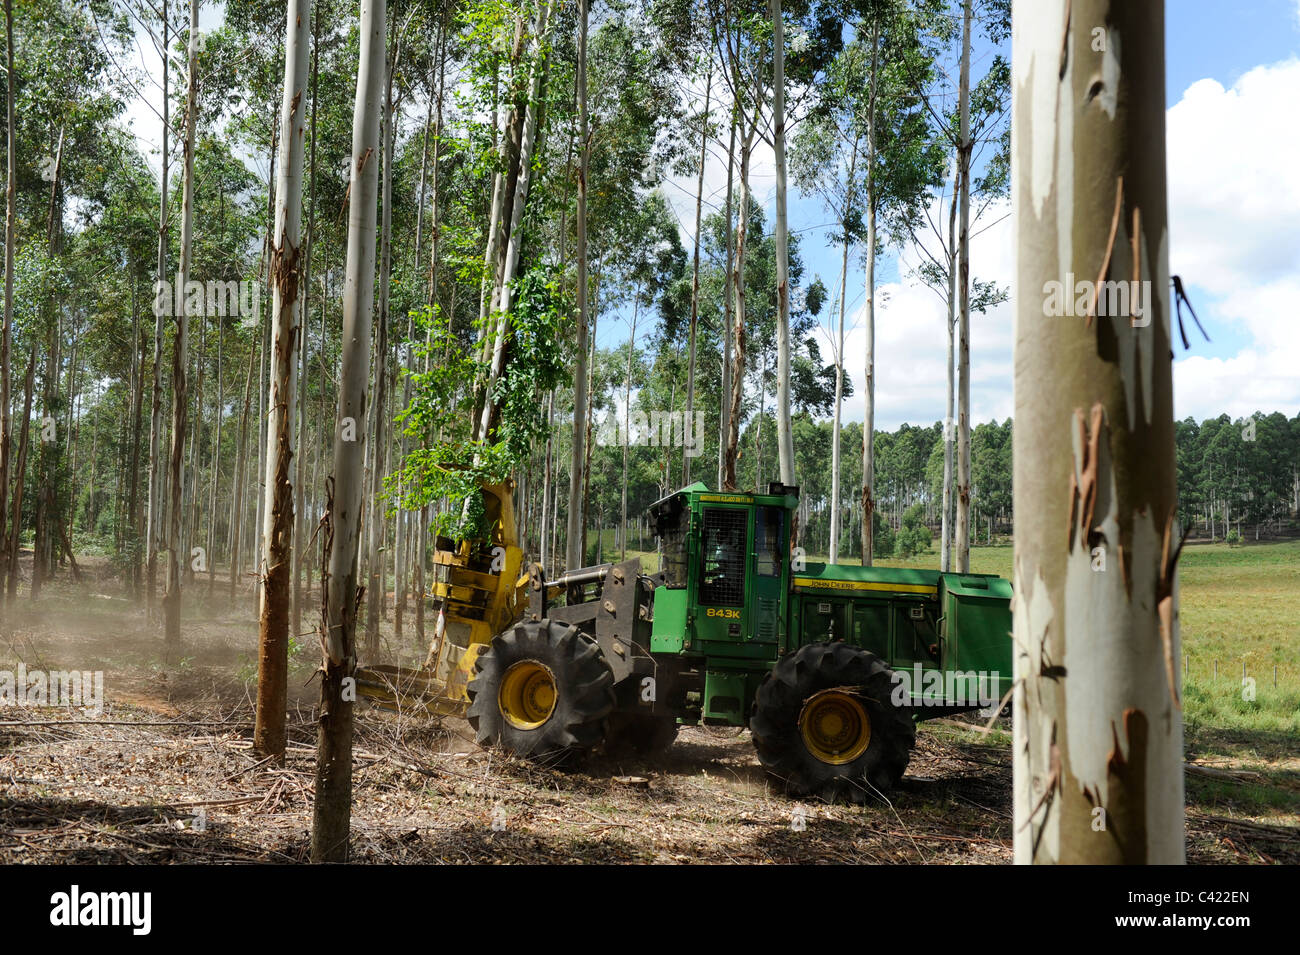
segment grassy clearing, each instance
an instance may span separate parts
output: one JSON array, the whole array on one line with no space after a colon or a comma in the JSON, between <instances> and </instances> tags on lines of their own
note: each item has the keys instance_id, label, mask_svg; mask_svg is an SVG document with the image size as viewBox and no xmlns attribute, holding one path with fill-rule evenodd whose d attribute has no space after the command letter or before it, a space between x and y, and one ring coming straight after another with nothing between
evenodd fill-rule
<instances>
[{"instance_id":1,"label":"grassy clearing","mask_svg":"<svg viewBox=\"0 0 1300 955\"><path fill-rule=\"evenodd\" d=\"M1300 540L1230 546L1225 544L1195 544L1186 546L1180 561L1180 628L1190 685L1213 678L1215 660L1219 665L1219 678L1226 685L1230 676L1239 690L1243 662L1261 690L1272 685L1274 665L1278 668L1278 688L1300 689ZM1012 578L1013 546L1004 544L971 548L971 571ZM939 554L934 552L909 559L882 559L876 564L889 567L938 568ZM809 556L810 560L825 560L824 556Z\"/></svg>"},{"instance_id":2,"label":"grassy clearing","mask_svg":"<svg viewBox=\"0 0 1300 955\"><path fill-rule=\"evenodd\" d=\"M1180 630L1185 656L1185 682L1204 691L1195 698L1195 705L1240 692L1243 662L1248 676L1256 679L1259 707L1234 710L1237 722L1255 712L1261 713L1260 727L1295 731L1296 694L1300 692L1300 540L1230 546L1226 544L1194 544L1186 546L1180 562ZM971 551L971 571L996 574L1011 579L1013 566L1012 544L974 547ZM881 559L878 566L938 569L939 553L935 551L908 559ZM641 556L648 569L657 568L657 554L629 551L629 556ZM1225 704L1203 712L1207 716L1232 709ZM1271 693L1276 666L1279 696ZM809 561L825 561L825 555L809 555ZM612 535L607 560L614 555Z\"/></svg>"}]
</instances>

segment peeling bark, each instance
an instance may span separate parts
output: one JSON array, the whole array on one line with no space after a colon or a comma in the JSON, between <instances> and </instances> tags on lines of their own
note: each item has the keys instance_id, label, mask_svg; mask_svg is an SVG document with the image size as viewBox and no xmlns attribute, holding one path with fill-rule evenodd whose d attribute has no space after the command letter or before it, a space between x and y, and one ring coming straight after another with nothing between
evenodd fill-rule
<instances>
[{"instance_id":1,"label":"peeling bark","mask_svg":"<svg viewBox=\"0 0 1300 955\"><path fill-rule=\"evenodd\" d=\"M303 310L298 288L302 277L301 225L305 122L302 100L308 73L311 0L291 0L287 5L285 73L281 116L280 173L276 189L276 225L270 265L273 294L271 373L268 401L268 446L261 565L261 596L258 687L254 747L258 754L283 760L287 737L286 720L289 626L295 515L295 492L293 472L299 360L298 352Z\"/></svg>"},{"instance_id":2,"label":"peeling bark","mask_svg":"<svg viewBox=\"0 0 1300 955\"><path fill-rule=\"evenodd\" d=\"M1176 502L1164 134L1163 4L1115 4L1101 0L1017 4L1013 40L1013 189L1017 234L1014 472L1016 531L1014 618L1015 698L1015 860L1024 863L1180 863L1184 861L1182 720L1177 688L1179 652L1174 508ZM1150 281L1150 309L1144 314L1051 315L1047 282L1060 282L1070 273L1113 281Z\"/></svg>"}]
</instances>

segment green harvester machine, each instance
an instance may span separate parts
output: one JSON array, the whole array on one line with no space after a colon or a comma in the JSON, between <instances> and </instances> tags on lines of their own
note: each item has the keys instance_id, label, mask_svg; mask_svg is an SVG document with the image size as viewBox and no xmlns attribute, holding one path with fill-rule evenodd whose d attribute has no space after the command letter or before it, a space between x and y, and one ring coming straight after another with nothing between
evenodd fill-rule
<instances>
[{"instance_id":1,"label":"green harvester machine","mask_svg":"<svg viewBox=\"0 0 1300 955\"><path fill-rule=\"evenodd\" d=\"M799 489L773 483L766 493L714 492L696 483L653 504L649 514L659 540L660 570L648 576L637 559L572 570L550 580L537 563L527 567L527 606L521 618L477 649L466 714L481 743L549 764L567 764L599 748L610 753L654 753L671 744L681 724L748 727L761 764L789 793L855 800L896 785L907 767L919 721L1004 703L1011 687L1011 584L998 576L804 562L790 542Z\"/></svg>"}]
</instances>

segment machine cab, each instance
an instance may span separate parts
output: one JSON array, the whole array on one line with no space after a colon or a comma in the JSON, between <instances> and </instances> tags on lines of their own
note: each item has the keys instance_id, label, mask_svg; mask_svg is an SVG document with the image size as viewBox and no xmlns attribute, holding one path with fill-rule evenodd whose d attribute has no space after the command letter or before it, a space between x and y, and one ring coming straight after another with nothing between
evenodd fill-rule
<instances>
[{"instance_id":1,"label":"machine cab","mask_svg":"<svg viewBox=\"0 0 1300 955\"><path fill-rule=\"evenodd\" d=\"M784 636L791 572L791 522L798 501L796 489L774 483L767 494L715 492L697 483L657 502L649 509L660 543L661 593L657 592L653 648L667 652L689 651L727 656L770 655Z\"/></svg>"}]
</instances>

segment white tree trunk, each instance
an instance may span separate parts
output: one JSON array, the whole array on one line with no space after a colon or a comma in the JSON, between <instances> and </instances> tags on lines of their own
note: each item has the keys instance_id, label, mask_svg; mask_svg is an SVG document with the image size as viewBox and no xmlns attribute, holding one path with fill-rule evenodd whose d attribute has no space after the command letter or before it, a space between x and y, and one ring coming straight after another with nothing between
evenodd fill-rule
<instances>
[{"instance_id":1,"label":"white tree trunk","mask_svg":"<svg viewBox=\"0 0 1300 955\"><path fill-rule=\"evenodd\" d=\"M324 668L321 690L316 782L312 838L312 862L346 861L350 820L353 693L348 692L355 663L355 638L358 601L358 556L360 549L360 516L363 500L363 467L375 267L377 194L379 163L379 120L384 93L386 0L361 0L360 45L357 90L354 109L350 197L339 396L334 445L334 477L325 530L328 559L322 615Z\"/></svg>"},{"instance_id":2,"label":"white tree trunk","mask_svg":"<svg viewBox=\"0 0 1300 955\"><path fill-rule=\"evenodd\" d=\"M626 543L628 508L628 478L630 442L629 424L630 420L630 390L641 290L639 284L634 290L634 308L628 346L625 380L625 404L622 440L622 476L620 532L622 550L620 560L626 560ZM689 417L684 433L689 433Z\"/></svg>"},{"instance_id":3,"label":"white tree trunk","mask_svg":"<svg viewBox=\"0 0 1300 955\"><path fill-rule=\"evenodd\" d=\"M393 100L393 87L398 51L395 47L392 62L387 65L383 112L381 174L382 211L380 234L380 255L378 307L379 319L375 332L376 342L373 369L375 396L371 411L370 486L367 496L367 584L365 658L375 662L380 652L380 619L385 597L383 547L386 525L381 499L387 458L389 413L388 408L389 296L391 279L392 167L395 156L395 130L397 122Z\"/></svg>"},{"instance_id":4,"label":"white tree trunk","mask_svg":"<svg viewBox=\"0 0 1300 955\"><path fill-rule=\"evenodd\" d=\"M832 477L829 526L828 563L838 564L841 500L840 475L841 463L841 427L844 377L845 311L847 300L848 259L850 247L848 231L849 219L853 206L853 185L856 173L857 145L855 140L846 182L848 186L842 220L843 240L839 318L834 358L836 363L836 382L832 437Z\"/></svg>"},{"instance_id":5,"label":"white tree trunk","mask_svg":"<svg viewBox=\"0 0 1300 955\"><path fill-rule=\"evenodd\" d=\"M725 209L726 239L726 276L724 298L724 343L721 386L717 477L716 488L724 487L725 464L730 430L730 405L733 334L732 330L733 290L730 278L733 266L734 252L733 211L734 161L737 119L734 109L731 116L727 164L726 204Z\"/></svg>"},{"instance_id":6,"label":"white tree trunk","mask_svg":"<svg viewBox=\"0 0 1300 955\"><path fill-rule=\"evenodd\" d=\"M1183 741L1178 664L1176 481L1170 331L1165 138L1164 16L1161 2L1117 6L1105 0L1054 0L1016 6L1013 46L1013 188L1017 241L1014 452L1015 568L1014 854L1017 862L1170 864L1184 862ZM1144 283L1150 306L1142 313L1061 318L1051 305L1051 284L1072 275ZM1100 51L1091 25L1105 24Z\"/></svg>"},{"instance_id":7,"label":"white tree trunk","mask_svg":"<svg viewBox=\"0 0 1300 955\"><path fill-rule=\"evenodd\" d=\"M946 372L947 386L943 438L944 442L944 460L942 498L941 537L941 570L946 573L952 570L953 467L955 433L954 410L955 384L955 346L956 268L956 216L958 204L958 196L955 190L950 204L947 251L948 289L946 301L945 315L947 347L946 358ZM959 189L960 183L953 183Z\"/></svg>"},{"instance_id":8,"label":"white tree trunk","mask_svg":"<svg viewBox=\"0 0 1300 955\"><path fill-rule=\"evenodd\" d=\"M874 559L874 391L875 327L874 292L876 249L876 215L877 199L874 176L876 161L875 110L876 99L879 37L877 25L873 19L872 38L872 58L867 139L866 231L867 235L865 293L865 408L863 428L862 524L861 531L861 566L871 566Z\"/></svg>"},{"instance_id":9,"label":"white tree trunk","mask_svg":"<svg viewBox=\"0 0 1300 955\"><path fill-rule=\"evenodd\" d=\"M963 31L959 95L959 125L958 172L960 188L960 227L958 241L959 318L958 351L959 381L957 425L956 497L956 520L955 543L957 571L964 573L969 572L971 467L970 450L970 427L969 293L970 289L969 258L969 216L971 145L969 134L971 0L965 0L963 7Z\"/></svg>"},{"instance_id":10,"label":"white tree trunk","mask_svg":"<svg viewBox=\"0 0 1300 955\"><path fill-rule=\"evenodd\" d=\"M587 393L587 293L587 178L589 159L586 66L589 10L588 0L579 0L579 30L576 84L579 115L579 170L576 225L577 305L577 331L575 345L573 432L566 537L565 563L568 570L582 566L583 502Z\"/></svg>"},{"instance_id":11,"label":"white tree trunk","mask_svg":"<svg viewBox=\"0 0 1300 955\"><path fill-rule=\"evenodd\" d=\"M192 260L195 131L196 127L199 37L198 28L198 0L190 0L190 18L189 31L180 260L177 279L184 301L176 316L177 328L173 351L173 409L170 459L171 506L169 510L168 553L165 604L165 643L168 660L174 660L180 644L181 578L184 560L189 556L182 553L183 490L184 482L183 454L187 427L187 405L186 374L189 297L185 293Z\"/></svg>"},{"instance_id":12,"label":"white tree trunk","mask_svg":"<svg viewBox=\"0 0 1300 955\"><path fill-rule=\"evenodd\" d=\"M268 454L266 463L260 574L263 578L260 619L259 672L254 748L261 755L283 759L286 741L286 694L289 611L295 511L293 457L303 303L299 286L302 270L301 222L306 104L305 91L308 71L311 0L289 0L287 7L285 69L280 125L279 177L276 189L276 223L271 251L272 307L271 377L268 398Z\"/></svg>"},{"instance_id":13,"label":"white tree trunk","mask_svg":"<svg viewBox=\"0 0 1300 955\"><path fill-rule=\"evenodd\" d=\"M748 220L749 191L748 187L754 132L752 126L742 137L740 168L740 210L732 265L731 282L733 293L733 319L731 339L732 359L730 381L731 393L723 398L729 405L722 489L734 491L737 487L737 466L745 373L746 328L745 323L745 278L744 269Z\"/></svg>"},{"instance_id":14,"label":"white tree trunk","mask_svg":"<svg viewBox=\"0 0 1300 955\"><path fill-rule=\"evenodd\" d=\"M699 308L699 275L704 172L707 159L708 127L712 73L711 62L706 77L706 96L701 117L701 135L700 164L697 177L696 213L695 217L691 307L688 337L688 363L684 434L693 434L696 363L696 349ZM691 484L691 463L693 454L683 452L683 487ZM626 536L626 505L624 505L623 532ZM697 454L703 449L695 448ZM626 499L626 487L623 494Z\"/></svg>"},{"instance_id":15,"label":"white tree trunk","mask_svg":"<svg viewBox=\"0 0 1300 955\"><path fill-rule=\"evenodd\" d=\"M778 311L777 330L777 386L776 421L780 480L784 484L793 486L796 482L790 399L789 267L788 260L787 180L785 138L783 23L781 0L770 0L770 13L773 30L773 140L776 170L775 215L775 244Z\"/></svg>"}]
</instances>

